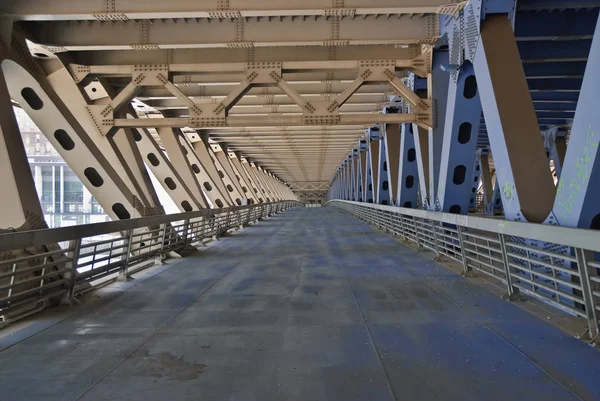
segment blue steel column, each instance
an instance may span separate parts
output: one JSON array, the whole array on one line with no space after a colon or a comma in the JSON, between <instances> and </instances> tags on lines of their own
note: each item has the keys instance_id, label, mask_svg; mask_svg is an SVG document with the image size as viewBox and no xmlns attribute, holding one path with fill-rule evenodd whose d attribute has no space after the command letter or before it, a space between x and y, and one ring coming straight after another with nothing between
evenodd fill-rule
<instances>
[{"instance_id":1,"label":"blue steel column","mask_svg":"<svg viewBox=\"0 0 600 401\"><path fill-rule=\"evenodd\" d=\"M481 117L481 106L477 82L472 64L466 60L459 72L454 72L449 84L446 117L444 124L443 139L440 167L438 191L436 206L440 211L462 214L468 213L472 191L474 165L472 161L476 159L477 142Z\"/></svg>"},{"instance_id":2,"label":"blue steel column","mask_svg":"<svg viewBox=\"0 0 600 401\"><path fill-rule=\"evenodd\" d=\"M369 184L367 189L368 193L367 200L368 203L378 203L379 173L379 158L381 145L379 127L371 127L369 130L370 143L369 144L369 151L368 170L369 168L368 181Z\"/></svg>"},{"instance_id":3,"label":"blue steel column","mask_svg":"<svg viewBox=\"0 0 600 401\"><path fill-rule=\"evenodd\" d=\"M341 167L340 176L340 199L345 200L346 200L346 166L345 159L342 163Z\"/></svg>"},{"instance_id":4,"label":"blue steel column","mask_svg":"<svg viewBox=\"0 0 600 401\"><path fill-rule=\"evenodd\" d=\"M400 124L384 124L384 130L383 139L385 143L385 158L388 176L388 189L390 204L396 204L396 197L399 179L400 148Z\"/></svg>"},{"instance_id":5,"label":"blue steel column","mask_svg":"<svg viewBox=\"0 0 600 401\"><path fill-rule=\"evenodd\" d=\"M482 174L481 157L481 150L478 151L476 151L476 155L474 160L472 172L472 179L469 181L471 188L469 192L469 212L476 212L476 199L477 191L479 187L481 179Z\"/></svg>"},{"instance_id":6,"label":"blue steel column","mask_svg":"<svg viewBox=\"0 0 600 401\"><path fill-rule=\"evenodd\" d=\"M398 188L396 197L398 206L409 208L414 208L417 204L419 181L419 176L416 158L417 159L415 146L414 135L411 129L412 124L401 124L401 131L400 154Z\"/></svg>"},{"instance_id":7,"label":"blue steel column","mask_svg":"<svg viewBox=\"0 0 600 401\"><path fill-rule=\"evenodd\" d=\"M429 210L429 184L430 176L429 171L430 167L429 160L429 130L418 126L417 124L410 124L410 131L413 135L415 147L418 173L418 181L422 207ZM418 95L423 98L427 97L427 85L426 80L420 78L410 73L407 80L406 86Z\"/></svg>"},{"instance_id":8,"label":"blue steel column","mask_svg":"<svg viewBox=\"0 0 600 401\"><path fill-rule=\"evenodd\" d=\"M554 146L551 149L551 158L553 162L557 178L561 178L560 177L562 173L562 169L566 155L567 144L566 139L567 133L566 129L559 129L555 138Z\"/></svg>"},{"instance_id":9,"label":"blue steel column","mask_svg":"<svg viewBox=\"0 0 600 401\"><path fill-rule=\"evenodd\" d=\"M430 208L436 210L440 210L438 199L438 190L440 179L440 166L445 128L446 115L448 107L448 93L450 81L450 74L445 69L449 62L449 55L447 41L447 36L439 40L433 52L432 65L432 71L429 78L431 82L432 93L431 96L434 100L435 109L434 118L434 129L429 129L429 184Z\"/></svg>"},{"instance_id":10,"label":"blue steel column","mask_svg":"<svg viewBox=\"0 0 600 401\"><path fill-rule=\"evenodd\" d=\"M359 177L358 200L360 202L365 202L366 198L366 188L367 184L366 180L367 168L367 152L368 148L366 139L361 139L359 142Z\"/></svg>"},{"instance_id":11,"label":"blue steel column","mask_svg":"<svg viewBox=\"0 0 600 401\"><path fill-rule=\"evenodd\" d=\"M345 190L344 199L347 200L351 200L351 164L350 157L348 156L346 157L344 173L345 175Z\"/></svg>"},{"instance_id":12,"label":"blue steel column","mask_svg":"<svg viewBox=\"0 0 600 401\"><path fill-rule=\"evenodd\" d=\"M499 215L503 213L502 199L501 194L500 186L495 173L494 173L492 181L494 190L493 189L492 203L486 209L486 214L491 215Z\"/></svg>"},{"instance_id":13,"label":"blue steel column","mask_svg":"<svg viewBox=\"0 0 600 401\"><path fill-rule=\"evenodd\" d=\"M383 136L379 141L379 156L377 161L378 177L379 178L377 184L378 188L377 193L377 203L384 205L390 205L389 177L386 156L386 147L385 142Z\"/></svg>"},{"instance_id":14,"label":"blue steel column","mask_svg":"<svg viewBox=\"0 0 600 401\"><path fill-rule=\"evenodd\" d=\"M352 154L349 154L347 157L347 193L346 199L352 201L353 199L353 187L352 180L353 182L352 163Z\"/></svg>"},{"instance_id":15,"label":"blue steel column","mask_svg":"<svg viewBox=\"0 0 600 401\"><path fill-rule=\"evenodd\" d=\"M559 225L584 228L600 229L600 134L598 130L600 126L600 113L598 107L600 99L600 23L598 23L594 35L577 106L565 159L557 189L557 194L553 209L553 213Z\"/></svg>"},{"instance_id":16,"label":"blue steel column","mask_svg":"<svg viewBox=\"0 0 600 401\"><path fill-rule=\"evenodd\" d=\"M358 197L358 184L359 180L358 175L359 171L358 166L359 165L358 158L358 153L357 149L353 149L351 154L352 176L352 194L351 192L352 201L357 201Z\"/></svg>"},{"instance_id":17,"label":"blue steel column","mask_svg":"<svg viewBox=\"0 0 600 401\"><path fill-rule=\"evenodd\" d=\"M542 132L544 143L548 157L552 161L555 171L556 178L560 178L566 152L566 136L567 134L566 129L560 129L555 127Z\"/></svg>"},{"instance_id":18,"label":"blue steel column","mask_svg":"<svg viewBox=\"0 0 600 401\"><path fill-rule=\"evenodd\" d=\"M538 222L543 222L550 213L555 193L555 188L550 171L536 115L517 46L512 26L507 14L488 15L481 21L480 38L474 56L473 63L477 79L489 139L499 182L502 187L502 199L506 218L512 220Z\"/></svg>"}]
</instances>

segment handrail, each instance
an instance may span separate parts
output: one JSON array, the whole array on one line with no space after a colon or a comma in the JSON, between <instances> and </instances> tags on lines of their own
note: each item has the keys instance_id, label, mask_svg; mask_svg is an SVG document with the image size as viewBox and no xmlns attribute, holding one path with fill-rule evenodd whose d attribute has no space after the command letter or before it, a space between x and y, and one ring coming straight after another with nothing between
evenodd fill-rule
<instances>
[{"instance_id":1,"label":"handrail","mask_svg":"<svg viewBox=\"0 0 600 401\"><path fill-rule=\"evenodd\" d=\"M394 213L398 213L408 216L437 221L446 224L459 225L463 227L482 230L500 234L523 237L546 242L559 242L563 245L572 247L583 248L596 252L600 252L600 231L587 229L565 227L532 223L527 223L474 216L407 208L342 200L331 200L326 203L327 206L332 202L340 202L357 205Z\"/></svg>"},{"instance_id":2,"label":"handrail","mask_svg":"<svg viewBox=\"0 0 600 401\"><path fill-rule=\"evenodd\" d=\"M63 297L71 302L76 294L95 285L100 279L113 278L128 279L129 268L141 268L139 263L162 257L169 252L182 250L207 238L216 237L233 228L240 227L303 203L290 200L166 215L76 226L0 234L0 323L16 319L43 309L52 298ZM60 243L67 243L66 248L60 249Z\"/></svg>"},{"instance_id":3,"label":"handrail","mask_svg":"<svg viewBox=\"0 0 600 401\"><path fill-rule=\"evenodd\" d=\"M126 220L122 220L64 227L6 233L0 234L0 252L27 246L36 246L59 242L75 240L79 238L101 235L115 232L160 225L160 224L204 217L213 217L218 214L233 212L279 204L280 202L271 202L258 204L231 207L216 209L206 209L190 212L152 216Z\"/></svg>"},{"instance_id":4,"label":"handrail","mask_svg":"<svg viewBox=\"0 0 600 401\"><path fill-rule=\"evenodd\" d=\"M571 314L587 319L590 338L594 340L600 331L598 318L600 310L600 277L598 269L600 265L595 259L595 252L600 252L600 231L501 220L486 218L342 200L329 200L326 205L342 209L372 225L380 227L421 247L432 250L439 256L445 256L463 264L463 274L470 274L475 270L506 285L506 296L510 299L523 292Z\"/></svg>"}]
</instances>

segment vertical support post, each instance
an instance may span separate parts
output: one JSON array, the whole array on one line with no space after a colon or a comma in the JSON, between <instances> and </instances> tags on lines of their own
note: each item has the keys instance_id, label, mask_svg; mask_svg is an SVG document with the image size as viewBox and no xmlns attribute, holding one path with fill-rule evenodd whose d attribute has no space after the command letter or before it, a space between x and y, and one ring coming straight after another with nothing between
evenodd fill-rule
<instances>
[{"instance_id":1,"label":"vertical support post","mask_svg":"<svg viewBox=\"0 0 600 401\"><path fill-rule=\"evenodd\" d=\"M184 221L183 230L183 243L182 248L185 248L188 244L188 237L189 223L189 219L185 219ZM217 228L217 233L219 232L219 228Z\"/></svg>"},{"instance_id":2,"label":"vertical support post","mask_svg":"<svg viewBox=\"0 0 600 401\"><path fill-rule=\"evenodd\" d=\"M69 281L68 296L68 300L71 304L73 302L76 282L77 270L78 261L80 253L82 240L81 238L74 241L73 250L71 256L71 269Z\"/></svg>"},{"instance_id":3,"label":"vertical support post","mask_svg":"<svg viewBox=\"0 0 600 401\"><path fill-rule=\"evenodd\" d=\"M588 265L588 259L594 260L593 253L576 247L575 252L578 268L581 278L581 284L588 324L590 338L593 339L599 334L599 326L597 312L593 294L595 290L598 290L598 284L594 283L590 278L590 276L597 276L596 268Z\"/></svg>"},{"instance_id":4,"label":"vertical support post","mask_svg":"<svg viewBox=\"0 0 600 401\"><path fill-rule=\"evenodd\" d=\"M128 268L130 261L132 250L132 246L134 231L133 229L129 229L127 235L127 240L126 238L127 245L126 252L123 258L123 262L118 274L118 281L124 282L129 280L128 272Z\"/></svg>"},{"instance_id":5,"label":"vertical support post","mask_svg":"<svg viewBox=\"0 0 600 401\"><path fill-rule=\"evenodd\" d=\"M434 241L434 250L436 254L436 258L437 260L440 256L440 251L438 243L437 231L436 229L434 220L430 220L430 224Z\"/></svg>"},{"instance_id":6,"label":"vertical support post","mask_svg":"<svg viewBox=\"0 0 600 401\"><path fill-rule=\"evenodd\" d=\"M520 291L515 287L514 288L511 271L512 271L510 264L506 242L505 235L500 233L498 235L502 252L502 257L505 275L506 277L507 291L507 295L504 297L510 300Z\"/></svg>"},{"instance_id":7,"label":"vertical support post","mask_svg":"<svg viewBox=\"0 0 600 401\"><path fill-rule=\"evenodd\" d=\"M463 267L463 274L466 275L472 274L472 270L468 264L468 261L466 255L466 251L464 243L462 226L458 225L456 225L458 238L462 261Z\"/></svg>"}]
</instances>

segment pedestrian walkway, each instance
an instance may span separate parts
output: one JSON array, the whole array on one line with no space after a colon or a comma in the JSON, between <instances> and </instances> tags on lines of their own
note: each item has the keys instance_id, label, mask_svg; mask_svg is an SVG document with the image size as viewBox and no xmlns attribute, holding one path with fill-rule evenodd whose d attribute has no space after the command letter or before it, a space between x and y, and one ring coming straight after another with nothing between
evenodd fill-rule
<instances>
[{"instance_id":1,"label":"pedestrian walkway","mask_svg":"<svg viewBox=\"0 0 600 401\"><path fill-rule=\"evenodd\" d=\"M164 401L194 400L235 401L323 401L532 400L559 401L600 399L600 354L589 346L432 261L338 209L324 208L292 209L228 237L150 277L125 284L130 288L77 307L69 318L0 352L0 401L123 400Z\"/></svg>"}]
</instances>

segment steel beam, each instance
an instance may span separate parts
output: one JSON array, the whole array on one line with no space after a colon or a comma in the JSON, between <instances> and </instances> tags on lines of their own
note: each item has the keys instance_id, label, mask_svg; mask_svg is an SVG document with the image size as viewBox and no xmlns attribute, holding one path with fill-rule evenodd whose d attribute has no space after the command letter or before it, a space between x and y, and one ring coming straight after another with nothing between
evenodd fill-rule
<instances>
[{"instance_id":1,"label":"steel beam","mask_svg":"<svg viewBox=\"0 0 600 401\"><path fill-rule=\"evenodd\" d=\"M417 44L434 40L436 33L429 28L435 24L436 15L428 15L423 18L411 18L407 16L385 19L380 19L370 16L363 18L320 17L303 20L280 19L268 21L253 19L225 19L218 22L205 19L188 19L181 21L164 19L156 23L145 20L139 21L120 21L109 24L98 21L89 21L84 24L66 24L62 22L22 23L21 28L31 33L36 42L46 46L58 43L68 51L152 49L204 48L255 47L269 47L335 45L402 45Z\"/></svg>"},{"instance_id":2,"label":"steel beam","mask_svg":"<svg viewBox=\"0 0 600 401\"><path fill-rule=\"evenodd\" d=\"M270 2L268 7L260 0L231 1L224 6L215 1L191 2L183 0L173 0L167 3L160 0L125 0L108 7L103 1L49 0L41 3L35 0L20 0L18 1L8 1L0 5L0 12L15 21L67 21L138 20L142 19L161 20L229 19L234 18L242 18L247 19L264 17L265 21L287 17L298 17L300 21L307 17L346 16L353 18L358 16L377 15L398 15L427 14L441 12L440 6L446 5L447 0L405 0L401 2L388 0L366 1L365 0L354 2L348 7L336 8L317 0L278 0Z\"/></svg>"}]
</instances>

